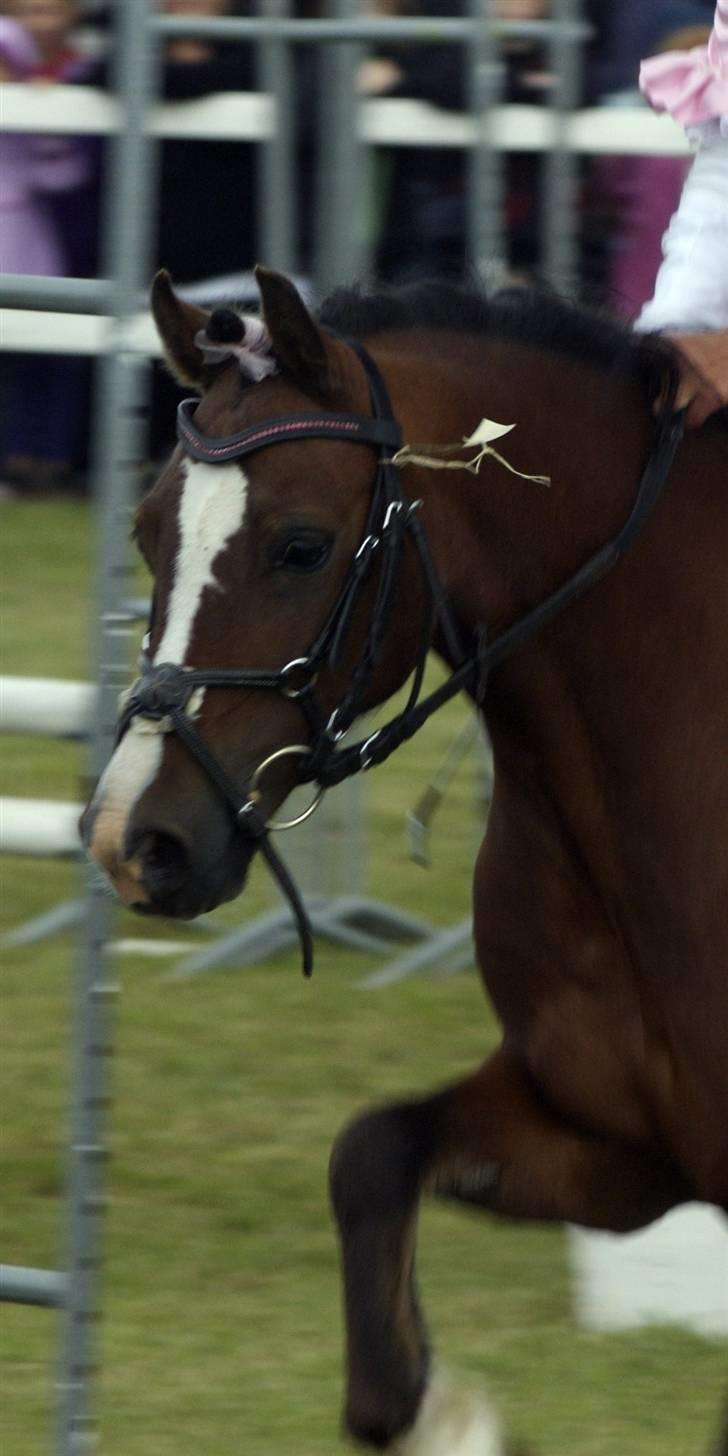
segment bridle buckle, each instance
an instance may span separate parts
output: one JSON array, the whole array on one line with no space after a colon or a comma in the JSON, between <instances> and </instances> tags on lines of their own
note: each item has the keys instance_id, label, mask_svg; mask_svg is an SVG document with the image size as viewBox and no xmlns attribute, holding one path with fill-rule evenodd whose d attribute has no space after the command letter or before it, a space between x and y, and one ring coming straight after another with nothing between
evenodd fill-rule
<instances>
[{"instance_id":1,"label":"bridle buckle","mask_svg":"<svg viewBox=\"0 0 728 1456\"><path fill-rule=\"evenodd\" d=\"M312 663L309 657L305 656L293 659L281 669L279 687L282 695L294 701L299 698L316 684L318 677L318 671L311 672ZM297 673L308 674L300 685L296 685L295 677Z\"/></svg>"}]
</instances>

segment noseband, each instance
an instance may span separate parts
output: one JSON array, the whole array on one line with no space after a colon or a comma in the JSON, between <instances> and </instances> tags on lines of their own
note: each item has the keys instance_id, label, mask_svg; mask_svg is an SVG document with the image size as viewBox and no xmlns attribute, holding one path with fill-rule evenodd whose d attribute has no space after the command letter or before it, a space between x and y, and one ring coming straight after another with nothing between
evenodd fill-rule
<instances>
[{"instance_id":1,"label":"noseband","mask_svg":"<svg viewBox=\"0 0 728 1456\"><path fill-rule=\"evenodd\" d=\"M140 657L140 674L124 705L118 727L118 744L136 716L154 720L177 734L228 804L240 834L256 843L290 905L298 927L305 975L311 975L313 960L312 931L300 893L269 839L269 830L292 827L311 815L325 789L383 760L421 727L436 709L464 689L482 703L490 669L520 647L601 578L618 561L652 511L667 478L683 431L683 415L674 415L668 400L658 418L656 439L631 514L617 537L593 556L567 582L488 645L484 628L477 631L475 650L465 648L455 616L435 568L419 513L421 501L405 498L399 470L390 457L403 444L384 381L373 359L358 341L346 339L365 369L372 412L370 417L323 411L274 418L227 437L207 437L196 424L197 399L187 399L178 406L177 435L187 455L206 464L225 464L276 444L308 438L335 439L377 448L378 458L367 522L348 577L325 624L309 651L278 669L193 669L171 663L153 665L145 650ZM196 689L224 687L275 691L301 706L310 739L306 744L288 745L268 755L242 790L232 781L185 710ZM342 748L338 746L363 709L366 692L381 656L396 597L403 549L408 538L414 547L426 593L419 651L406 707L367 738ZM376 562L380 568L365 640L345 694L329 716L322 712L315 690L320 670L339 666L356 605ZM259 810L262 778L272 765L289 756L298 758L297 783L316 783L318 792L305 812L290 820L266 822ZM447 682L420 701L427 656L436 629L453 670Z\"/></svg>"}]
</instances>

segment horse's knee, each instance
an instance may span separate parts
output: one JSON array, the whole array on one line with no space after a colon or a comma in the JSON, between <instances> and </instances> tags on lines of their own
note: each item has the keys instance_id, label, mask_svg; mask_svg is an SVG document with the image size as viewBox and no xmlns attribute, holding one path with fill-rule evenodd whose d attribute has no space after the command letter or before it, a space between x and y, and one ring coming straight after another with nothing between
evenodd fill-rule
<instances>
[{"instance_id":1,"label":"horse's knee","mask_svg":"<svg viewBox=\"0 0 728 1456\"><path fill-rule=\"evenodd\" d=\"M342 1230L354 1226L363 1219L386 1217L403 1210L416 1196L427 1161L432 1137L425 1108L415 1103L379 1109L365 1113L342 1131L333 1147L330 1164L330 1189L333 1208Z\"/></svg>"}]
</instances>

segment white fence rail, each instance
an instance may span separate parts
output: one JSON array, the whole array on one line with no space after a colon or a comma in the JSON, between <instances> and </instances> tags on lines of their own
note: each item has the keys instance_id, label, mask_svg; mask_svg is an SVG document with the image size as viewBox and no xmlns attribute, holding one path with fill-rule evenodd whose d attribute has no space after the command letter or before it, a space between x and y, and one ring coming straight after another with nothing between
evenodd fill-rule
<instances>
[{"instance_id":1,"label":"white fence rail","mask_svg":"<svg viewBox=\"0 0 728 1456\"><path fill-rule=\"evenodd\" d=\"M81 738L89 733L93 720L98 691L90 684L76 681L42 678L3 676L0 680L0 733L60 738Z\"/></svg>"},{"instance_id":2,"label":"white fence rail","mask_svg":"<svg viewBox=\"0 0 728 1456\"><path fill-rule=\"evenodd\" d=\"M683 130L667 117L655 115L643 105L608 105L580 109L559 122L547 106L511 105L494 107L488 114L491 142L504 151L549 152L556 145L587 155L684 155L689 149ZM15 83L3 84L3 129L10 131L106 135L118 130L124 115L116 100L102 91L80 86L49 86L42 89ZM158 137L246 142L269 141L277 125L275 99L263 92L229 92L190 101L160 104L151 110L151 132ZM361 101L358 110L358 139L373 146L467 148L476 145L481 136L481 120L469 114L452 112L412 100L393 98Z\"/></svg>"},{"instance_id":3,"label":"white fence rail","mask_svg":"<svg viewBox=\"0 0 728 1456\"><path fill-rule=\"evenodd\" d=\"M87 735L92 725L97 693L93 685L82 682L42 678L0 676L0 734L80 739ZM51 800L9 797L0 797L0 854L49 858L75 857L81 850L79 830L80 804Z\"/></svg>"},{"instance_id":4,"label":"white fence rail","mask_svg":"<svg viewBox=\"0 0 728 1456\"><path fill-rule=\"evenodd\" d=\"M149 357L161 356L161 348L151 315L140 313L127 325L120 325L110 317L7 308L0 308L0 351L65 354L96 356L104 354L112 342L114 348Z\"/></svg>"},{"instance_id":5,"label":"white fence rail","mask_svg":"<svg viewBox=\"0 0 728 1456\"><path fill-rule=\"evenodd\" d=\"M73 858L82 851L79 832L80 804L57 801L44 801L25 798L1 797L0 802L0 854L46 858Z\"/></svg>"},{"instance_id":6,"label":"white fence rail","mask_svg":"<svg viewBox=\"0 0 728 1456\"><path fill-rule=\"evenodd\" d=\"M655 115L645 107L629 104L585 108L559 120L547 106L511 105L495 107L487 113L488 139L499 151L548 153L556 146L582 155L683 155L689 150L683 131L669 118ZM122 329L110 317L5 308L0 309L0 351L45 352L91 356L103 354L110 346L152 358L161 352L151 319L142 312ZM94 88L70 86L31 87L12 83L3 85L3 129L10 131L109 135L123 122L123 111L116 99ZM271 140L277 124L275 97L262 92L222 93L192 101L158 104L152 111L151 132L160 137L261 143ZM362 100L357 110L358 139L373 147L471 148L482 139L482 120L470 114L449 112L420 102L403 99ZM250 296L256 295L250 279Z\"/></svg>"}]
</instances>

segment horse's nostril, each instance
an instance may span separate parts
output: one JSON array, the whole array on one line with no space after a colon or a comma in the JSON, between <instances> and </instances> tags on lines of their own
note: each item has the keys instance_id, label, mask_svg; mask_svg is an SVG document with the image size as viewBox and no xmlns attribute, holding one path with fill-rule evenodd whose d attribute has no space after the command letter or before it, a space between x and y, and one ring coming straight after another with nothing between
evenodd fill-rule
<instances>
[{"instance_id":1,"label":"horse's nostril","mask_svg":"<svg viewBox=\"0 0 728 1456\"><path fill-rule=\"evenodd\" d=\"M183 842L170 833L148 830L140 836L134 845L133 856L142 864L144 885L152 899L175 892L183 886L189 874L190 865L188 852Z\"/></svg>"}]
</instances>

